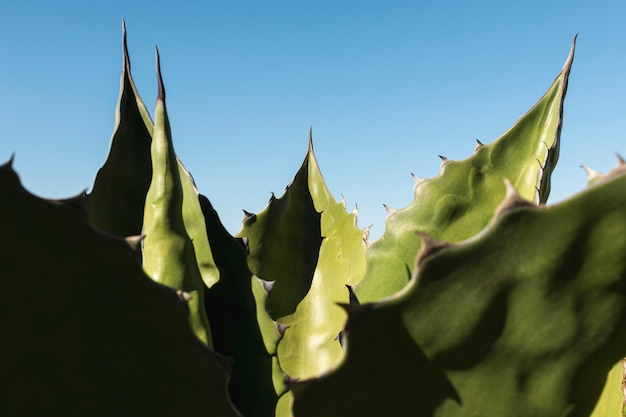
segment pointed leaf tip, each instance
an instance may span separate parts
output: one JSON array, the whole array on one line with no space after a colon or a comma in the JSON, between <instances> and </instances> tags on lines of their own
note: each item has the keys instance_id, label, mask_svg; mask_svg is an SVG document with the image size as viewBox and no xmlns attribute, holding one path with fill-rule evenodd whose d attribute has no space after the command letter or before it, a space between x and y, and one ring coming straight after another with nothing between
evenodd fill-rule
<instances>
[{"instance_id":1,"label":"pointed leaf tip","mask_svg":"<svg viewBox=\"0 0 626 417\"><path fill-rule=\"evenodd\" d=\"M122 38L123 60L123 68L126 72L130 74L130 68L131 68L128 49L127 40L127 33L125 21L122 17Z\"/></svg>"},{"instance_id":2,"label":"pointed leaf tip","mask_svg":"<svg viewBox=\"0 0 626 417\"><path fill-rule=\"evenodd\" d=\"M15 155L16 154L12 154L8 161L1 165L0 166L0 172L3 172L13 177L14 179L15 180L19 182L19 177L17 173L13 168L13 163Z\"/></svg>"},{"instance_id":3,"label":"pointed leaf tip","mask_svg":"<svg viewBox=\"0 0 626 417\"><path fill-rule=\"evenodd\" d=\"M12 153L10 157L5 163L0 166L0 168L5 169L12 171L13 171L13 164L15 157L15 153Z\"/></svg>"},{"instance_id":4,"label":"pointed leaf tip","mask_svg":"<svg viewBox=\"0 0 626 417\"><path fill-rule=\"evenodd\" d=\"M312 153L313 151L313 146L312 131L312 127L311 125L309 132L308 147L308 151Z\"/></svg>"},{"instance_id":5,"label":"pointed leaf tip","mask_svg":"<svg viewBox=\"0 0 626 417\"><path fill-rule=\"evenodd\" d=\"M565 63L562 69L562 73L569 74L573 62L575 51L576 42L578 34L576 34L573 39L569 53Z\"/></svg>"},{"instance_id":6,"label":"pointed leaf tip","mask_svg":"<svg viewBox=\"0 0 626 417\"><path fill-rule=\"evenodd\" d=\"M158 90L157 101L160 101L165 102L165 90L163 81L162 76L160 62L160 57L158 49L158 48L155 44L156 66L157 76Z\"/></svg>"}]
</instances>

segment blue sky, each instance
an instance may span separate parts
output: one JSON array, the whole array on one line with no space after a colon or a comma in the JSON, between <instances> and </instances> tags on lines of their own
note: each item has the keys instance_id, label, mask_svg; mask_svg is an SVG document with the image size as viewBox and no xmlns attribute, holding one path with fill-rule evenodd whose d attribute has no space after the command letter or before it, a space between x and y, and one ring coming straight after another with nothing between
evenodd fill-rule
<instances>
[{"instance_id":1,"label":"blue sky","mask_svg":"<svg viewBox=\"0 0 626 417\"><path fill-rule=\"evenodd\" d=\"M328 186L337 200L343 195L350 210L358 203L360 228L373 224L372 239L384 232L384 204L400 209L412 201L412 173L426 178L438 175L440 154L455 160L470 156L477 138L487 144L499 136L540 98L561 69L575 34L580 33L565 106L560 162L553 176L552 202L557 202L584 188L586 180L581 163L606 172L616 164L615 151L626 155L626 2L620 1L343 1L106 1L5 1L0 2L0 123L0 161L16 153L15 166L25 186L37 195L55 198L68 197L88 188L106 157L113 128L121 67L121 18L126 20L133 75L145 103L151 110L155 104L154 45L159 47L176 151L193 175L200 191L209 197L230 233L239 232L243 209L257 213L264 208L272 192L280 195L299 167L306 153L309 130L312 126L315 152Z\"/></svg>"}]
</instances>

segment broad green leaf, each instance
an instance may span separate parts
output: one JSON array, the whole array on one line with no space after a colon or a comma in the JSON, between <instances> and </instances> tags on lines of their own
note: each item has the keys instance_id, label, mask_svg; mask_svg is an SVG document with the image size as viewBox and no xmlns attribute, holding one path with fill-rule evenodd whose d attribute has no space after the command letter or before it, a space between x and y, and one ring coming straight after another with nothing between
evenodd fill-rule
<instances>
[{"instance_id":1,"label":"broad green leaf","mask_svg":"<svg viewBox=\"0 0 626 417\"><path fill-rule=\"evenodd\" d=\"M184 305L173 290L154 282L145 275L138 258L125 241L94 229L86 220L87 216L70 202L51 201L38 198L26 192L9 166L0 169L0 284L3 296L0 306L2 341L0 345L1 368L0 415L7 416L199 416L238 416L226 394L228 366L225 360L202 344L189 329Z\"/></svg>"},{"instance_id":2,"label":"broad green leaf","mask_svg":"<svg viewBox=\"0 0 626 417\"><path fill-rule=\"evenodd\" d=\"M247 239L249 249L248 264L253 274L266 281L274 281L274 286L269 294L267 306L270 316L274 319L293 313L310 288L316 266L323 237L321 233L321 214L316 210L309 188L309 174L308 169L309 153L291 184L280 199L276 199L273 194L267 207L258 214L247 214L238 236Z\"/></svg>"},{"instance_id":3,"label":"broad green leaf","mask_svg":"<svg viewBox=\"0 0 626 417\"><path fill-rule=\"evenodd\" d=\"M416 184L414 200L408 207L389 214L384 235L368 249L366 274L354 290L360 302L374 301L394 293L406 285L413 271L415 257L420 247L420 241L413 231L420 230L438 239L455 242L466 239L480 232L489 222L497 206L505 194L503 179L509 179L524 198L541 204L546 201L550 187L550 175L556 164L558 156L564 98L574 53L574 43L563 69L544 96L502 136L489 145L479 145L471 157L462 161L444 161L439 175L432 179L424 180Z\"/></svg>"},{"instance_id":4,"label":"broad green leaf","mask_svg":"<svg viewBox=\"0 0 626 417\"><path fill-rule=\"evenodd\" d=\"M272 198L267 208L257 215L248 215L239 236L247 238L250 253L247 260L253 273L264 281L273 281L273 285L267 296L267 307L271 317L279 322L284 331L283 337L264 338L269 344L276 343L277 361L281 370L290 378L306 378L321 374L336 366L343 354L339 339L347 315L336 303L349 303L349 292L346 286L356 282L364 273L366 232L357 228L356 215L347 213L344 204L335 201L326 186L314 155L310 137L308 152L294 179L280 199ZM284 393L278 400L276 416L290 416L291 393ZM264 298L257 295L257 302Z\"/></svg>"},{"instance_id":5,"label":"broad green leaf","mask_svg":"<svg viewBox=\"0 0 626 417\"><path fill-rule=\"evenodd\" d=\"M179 169L179 164L174 151L165 102L165 92L160 71L159 58L157 53L157 72L159 88L155 113L155 124L151 148L152 170L153 176L146 198L143 231L145 235L143 246L143 266L147 274L156 281L190 294L190 323L197 336L211 347L212 342L210 328L204 307L204 286L196 258L192 242L186 230L183 218L183 190Z\"/></svg>"},{"instance_id":6,"label":"broad green leaf","mask_svg":"<svg viewBox=\"0 0 626 417\"><path fill-rule=\"evenodd\" d=\"M608 371L626 352L626 210L626 165L621 165L604 181L561 204L543 208L532 206L521 197L509 195L507 203L499 208L495 221L479 236L457 244L435 244L427 238L415 277L403 291L381 302L352 307L352 317L348 324L346 360L333 374L295 386L294 416L380 415L386 406L397 401L406 405L411 397L416 402L407 409L393 409L392 415L447 416L589 416L600 396ZM432 367L421 376L439 386L424 403L420 393L428 384L418 383L420 366L408 367L404 373L397 371L421 351ZM413 341L415 353L408 352L407 336ZM335 394L349 386L350 395ZM437 379L433 374L432 366L441 376Z\"/></svg>"},{"instance_id":7,"label":"broad green leaf","mask_svg":"<svg viewBox=\"0 0 626 417\"><path fill-rule=\"evenodd\" d=\"M318 375L336 366L343 354L338 338L343 328L346 317L345 311L336 303L349 303L349 293L345 286L352 284L362 276L365 266L365 233L356 226L356 214L346 212L344 203L335 201L326 186L311 146L305 161L308 172L309 189L317 212L321 213L321 233L323 238L312 283L307 294L297 307L295 313L278 319L282 323L289 326L278 345L278 355L282 370L291 376L304 379Z\"/></svg>"}]
</instances>

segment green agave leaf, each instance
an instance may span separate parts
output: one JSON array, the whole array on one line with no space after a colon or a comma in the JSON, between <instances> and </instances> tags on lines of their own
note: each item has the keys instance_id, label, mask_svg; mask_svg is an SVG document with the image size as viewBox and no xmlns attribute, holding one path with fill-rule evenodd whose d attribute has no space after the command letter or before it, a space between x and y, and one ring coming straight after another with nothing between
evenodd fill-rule
<instances>
[{"instance_id":1,"label":"green agave leaf","mask_svg":"<svg viewBox=\"0 0 626 417\"><path fill-rule=\"evenodd\" d=\"M140 234L142 229L145 198L152 176L152 168L150 154L150 146L153 127L149 114L136 89L131 73L131 68L127 45L125 24L123 22L123 63L119 95L116 112L116 123L110 146L110 153L105 163L96 176L91 192L88 197L88 213L90 222L101 229L118 236L130 236Z\"/></svg>"},{"instance_id":2,"label":"green agave leaf","mask_svg":"<svg viewBox=\"0 0 626 417\"><path fill-rule=\"evenodd\" d=\"M259 214L246 213L242 229L237 236L247 239L249 249L248 264L253 274L266 281L274 281L274 285L268 297L267 308L270 315L274 320L294 312L297 306L309 290L315 270L323 237L321 235L321 215L316 210L309 187L309 152L301 167L281 198L277 199L273 194L267 207Z\"/></svg>"},{"instance_id":3,"label":"green agave leaf","mask_svg":"<svg viewBox=\"0 0 626 417\"><path fill-rule=\"evenodd\" d=\"M113 416L126 415L175 416L238 416L227 397L228 364L223 358L207 348L190 332L185 307L174 291L149 279L142 270L138 257L123 240L95 230L73 202L49 201L33 196L23 188L11 166L0 167L0 252L2 299L0 306L2 341L0 348L2 389L0 393L0 414L8 416Z\"/></svg>"},{"instance_id":4,"label":"green agave leaf","mask_svg":"<svg viewBox=\"0 0 626 417\"><path fill-rule=\"evenodd\" d=\"M272 399L276 398L275 406L272 414L276 417L292 417L292 394L288 391L287 382L292 379L282 369L278 355L278 344L281 341L288 326L279 323L271 318L268 313L266 308L269 292L273 284L272 282L264 281L254 276L253 281L252 289L257 308L257 318L262 335L267 351L272 357L272 384L275 394Z\"/></svg>"},{"instance_id":5,"label":"green agave leaf","mask_svg":"<svg viewBox=\"0 0 626 417\"><path fill-rule=\"evenodd\" d=\"M185 229L192 242L195 255L198 267L205 285L210 288L218 282L220 278L220 271L214 259L212 245L210 244L208 235L210 227L206 224L205 213L201 206L200 195L191 174L186 169L177 157L180 178L183 194L183 221Z\"/></svg>"},{"instance_id":6,"label":"green agave leaf","mask_svg":"<svg viewBox=\"0 0 626 417\"><path fill-rule=\"evenodd\" d=\"M297 417L306 416L323 416L327 417L342 416L431 416L433 408L446 398L457 398L453 389L443 373L427 359L420 347L415 344L401 320L401 309L396 307L381 308L367 304L356 310L350 305L345 306L351 317L346 328L347 336L347 353L341 366L329 374L319 378L291 384L291 392L294 397L293 415Z\"/></svg>"},{"instance_id":7,"label":"green agave leaf","mask_svg":"<svg viewBox=\"0 0 626 417\"><path fill-rule=\"evenodd\" d=\"M247 214L240 236L247 239L249 250L248 263L253 274L266 281L272 281L272 285L265 285L262 292L257 284L255 294L258 304L265 302L271 317L278 322L282 337L269 325L263 332L268 352L276 352L278 367L274 368L275 375L286 374L288 378L303 378L318 375L337 365L343 354L339 339L347 314L336 304L349 302L349 292L345 285L351 285L363 275L365 263L366 233L356 227L356 213L347 213L344 204L335 201L326 186L314 155L310 135L308 152L292 183L280 199L272 198L267 208L257 215ZM285 393L280 381L275 380L275 390L280 397L276 406L276 416L291 416L291 393Z\"/></svg>"},{"instance_id":8,"label":"green agave leaf","mask_svg":"<svg viewBox=\"0 0 626 417\"><path fill-rule=\"evenodd\" d=\"M389 212L384 235L369 248L367 256L367 269L364 278L354 289L360 302L374 301L394 293L406 285L413 271L413 261L420 247L420 241L413 231L420 230L439 239L456 242L466 239L480 232L488 223L505 193L502 181L505 177L512 182L523 197L531 201L543 203L547 199L550 188L550 175L556 164L558 157L563 105L574 52L575 39L567 60L557 78L544 96L504 134L490 145L479 145L471 157L463 161L443 161L440 176L416 184L414 201L405 209Z\"/></svg>"},{"instance_id":9,"label":"green agave leaf","mask_svg":"<svg viewBox=\"0 0 626 417\"><path fill-rule=\"evenodd\" d=\"M159 56L157 50L157 74L159 89L155 114L155 124L151 150L153 176L146 198L144 221L143 267L146 273L156 281L189 294L190 316L191 325L198 337L208 345L212 345L210 328L204 305L204 286L196 258L192 242L186 230L183 218L183 189L179 169L179 164L174 151L171 136L171 132L165 104L165 92L160 70Z\"/></svg>"},{"instance_id":10,"label":"green agave leaf","mask_svg":"<svg viewBox=\"0 0 626 417\"><path fill-rule=\"evenodd\" d=\"M496 221L478 236L460 244L435 244L426 238L415 277L403 291L381 302L351 307L351 318L348 322L347 353L344 363L332 374L294 386L294 416L383 415L388 405L395 409L393 415L446 416L589 416L598 400L608 371L626 352L626 242L626 165L621 165L605 180L562 204L543 208L531 206L525 199L511 194L496 215ZM402 366L417 360L421 361L401 372ZM433 392L424 400L421 392L426 388ZM421 383L419 379L431 381L436 387Z\"/></svg>"},{"instance_id":11,"label":"green agave leaf","mask_svg":"<svg viewBox=\"0 0 626 417\"><path fill-rule=\"evenodd\" d=\"M139 95L132 78L127 43L126 28L123 21L123 65L120 90L116 115L116 124L107 160L96 176L92 191L88 197L87 204L90 221L96 226L103 230L118 236L130 236L142 233L145 201L152 177L151 145L154 128L150 115ZM219 272L214 262L206 231L206 227L198 199L198 194L193 178L178 159L179 176L183 190L183 217L186 230L192 241L199 269L206 285L211 288L219 279Z\"/></svg>"},{"instance_id":12,"label":"green agave leaf","mask_svg":"<svg viewBox=\"0 0 626 417\"><path fill-rule=\"evenodd\" d=\"M205 306L210 323L215 351L233 359L232 373L229 388L229 392L233 402L245 416L269 416L274 414L277 399L285 390L283 381L284 377L276 361L276 346L280 337L276 324L269 316L266 311L263 285L249 270L246 262L247 252L243 243L229 234L219 219L218 215L207 198L200 194L199 201L206 220L206 232L221 279L213 287L205 289Z\"/></svg>"},{"instance_id":13,"label":"green agave leaf","mask_svg":"<svg viewBox=\"0 0 626 417\"><path fill-rule=\"evenodd\" d=\"M308 185L316 212L321 213L321 234L323 238L312 282L308 292L293 314L280 318L279 321L288 327L278 345L278 355L281 367L289 376L300 378L311 378L336 366L342 355L342 349L338 337L344 326L347 313L336 303L349 303L349 293L345 286L353 284L362 277L365 270L366 233L356 226L356 213L350 214L346 212L344 203L335 201L326 186L313 152L312 144L309 140L309 150L305 162L308 173Z\"/></svg>"}]
</instances>

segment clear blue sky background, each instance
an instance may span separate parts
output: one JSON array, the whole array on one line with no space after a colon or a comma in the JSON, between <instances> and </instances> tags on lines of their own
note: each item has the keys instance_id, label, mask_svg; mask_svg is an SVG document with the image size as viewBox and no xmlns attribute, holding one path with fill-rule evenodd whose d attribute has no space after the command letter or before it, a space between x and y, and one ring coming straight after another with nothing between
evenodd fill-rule
<instances>
[{"instance_id":1,"label":"clear blue sky background","mask_svg":"<svg viewBox=\"0 0 626 417\"><path fill-rule=\"evenodd\" d=\"M574 34L580 33L565 107L561 157L553 179L552 203L585 188L586 179L581 163L606 172L616 164L614 152L626 153L626 1L533 0L517 1L240 1L0 1L0 160L16 154L15 166L28 190L46 197L67 197L89 188L108 151L121 72L121 17L126 19L134 79L146 104L152 109L155 101L154 44L159 46L176 151L193 175L201 192L210 198L231 233L239 232L243 210L262 211L272 191L280 195L299 167L306 152L309 129L312 125L315 151L326 182L337 200L343 194L350 210L358 203L360 228L373 223L372 238L384 233L385 203L394 208L405 207L412 199L412 172L423 178L438 174L440 153L453 160L470 156L477 138L487 144L499 136L540 98L563 66Z\"/></svg>"}]
</instances>

